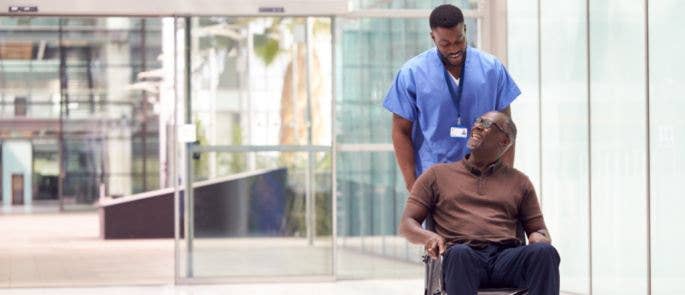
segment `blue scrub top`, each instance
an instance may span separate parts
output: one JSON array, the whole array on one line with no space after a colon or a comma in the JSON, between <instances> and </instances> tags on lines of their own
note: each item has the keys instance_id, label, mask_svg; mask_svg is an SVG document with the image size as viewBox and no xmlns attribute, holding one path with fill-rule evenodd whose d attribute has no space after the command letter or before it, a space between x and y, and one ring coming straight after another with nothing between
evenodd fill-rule
<instances>
[{"instance_id":1,"label":"blue scrub top","mask_svg":"<svg viewBox=\"0 0 685 295\"><path fill-rule=\"evenodd\" d=\"M470 128L478 117L487 112L495 110L503 111L521 92L504 67L495 57L474 48L468 47L462 76L457 86L440 59L436 48L430 49L411 59L404 64L398 73L384 100L383 106L391 112L413 122L412 139L415 155L417 176L436 163L446 163L462 160L469 150L466 144L470 132ZM458 138L450 137L450 128L457 126L457 120L460 115L463 127L468 128L467 138Z\"/></svg>"}]
</instances>

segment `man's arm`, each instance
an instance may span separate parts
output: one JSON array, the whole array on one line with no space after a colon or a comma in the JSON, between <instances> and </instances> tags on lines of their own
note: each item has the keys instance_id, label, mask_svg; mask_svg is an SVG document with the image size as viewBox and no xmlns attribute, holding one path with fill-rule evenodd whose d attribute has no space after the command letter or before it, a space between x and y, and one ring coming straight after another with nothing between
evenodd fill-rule
<instances>
[{"instance_id":1,"label":"man's arm","mask_svg":"<svg viewBox=\"0 0 685 295\"><path fill-rule=\"evenodd\" d=\"M546 229L542 229L532 233L528 236L529 243L531 244L540 243L544 243L551 244L551 238L547 230Z\"/></svg>"},{"instance_id":2,"label":"man's arm","mask_svg":"<svg viewBox=\"0 0 685 295\"><path fill-rule=\"evenodd\" d=\"M417 244L423 244L425 249L429 255L435 259L445 251L445 240L436 233L423 229L421 224L425 219L428 214L428 210L422 206L411 202L407 202L399 227L400 234L412 243Z\"/></svg>"},{"instance_id":3,"label":"man's arm","mask_svg":"<svg viewBox=\"0 0 685 295\"><path fill-rule=\"evenodd\" d=\"M535 244L540 243L551 244L552 242L552 238L550 238L549 233L546 229L541 229L529 235L528 236L528 242L530 242L530 244Z\"/></svg>"},{"instance_id":4,"label":"man's arm","mask_svg":"<svg viewBox=\"0 0 685 295\"><path fill-rule=\"evenodd\" d=\"M522 224L528 236L528 240L530 244L541 243L546 243L551 244L551 237L547 229L534 187L527 177L524 189L524 196L522 202L519 206L521 211L519 212Z\"/></svg>"},{"instance_id":5,"label":"man's arm","mask_svg":"<svg viewBox=\"0 0 685 295\"><path fill-rule=\"evenodd\" d=\"M515 150L516 142L514 141L509 149L502 156L502 160L503 162L511 167L514 167L515 154ZM502 110L502 112L511 118L511 108L512 107L508 106L506 108Z\"/></svg>"},{"instance_id":6,"label":"man's arm","mask_svg":"<svg viewBox=\"0 0 685 295\"><path fill-rule=\"evenodd\" d=\"M403 118L397 114L393 114L392 131L392 139L397 161L403 176L407 190L410 192L415 181L416 182L414 149L412 143L411 135L413 122Z\"/></svg>"}]
</instances>

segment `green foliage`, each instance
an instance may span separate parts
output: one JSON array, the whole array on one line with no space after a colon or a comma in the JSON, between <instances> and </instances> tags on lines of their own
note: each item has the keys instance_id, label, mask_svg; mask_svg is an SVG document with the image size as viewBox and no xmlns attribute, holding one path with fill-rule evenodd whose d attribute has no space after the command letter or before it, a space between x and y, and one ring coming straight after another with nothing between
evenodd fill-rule
<instances>
[{"instance_id":1,"label":"green foliage","mask_svg":"<svg viewBox=\"0 0 685 295\"><path fill-rule=\"evenodd\" d=\"M316 199L315 204L315 219L316 226L317 236L330 236L332 233L332 203L330 190L325 192L318 192L314 194Z\"/></svg>"},{"instance_id":2,"label":"green foliage","mask_svg":"<svg viewBox=\"0 0 685 295\"><path fill-rule=\"evenodd\" d=\"M231 173L237 173L245 171L246 167L246 157L245 153L234 153L230 155L231 157L229 164L230 169ZM242 135L242 127L238 124L233 124L231 128L231 143L235 145L241 145L243 136Z\"/></svg>"},{"instance_id":3,"label":"green foliage","mask_svg":"<svg viewBox=\"0 0 685 295\"><path fill-rule=\"evenodd\" d=\"M271 64L276 58L281 51L279 41L266 33L264 34L257 34L253 36L254 46L254 50L256 54L267 66Z\"/></svg>"},{"instance_id":4,"label":"green foliage","mask_svg":"<svg viewBox=\"0 0 685 295\"><path fill-rule=\"evenodd\" d=\"M306 236L306 231L305 210L306 212L305 196L301 194L297 194L292 188L288 187L286 189L286 201L284 227L284 233L289 236L300 237Z\"/></svg>"},{"instance_id":5,"label":"green foliage","mask_svg":"<svg viewBox=\"0 0 685 295\"><path fill-rule=\"evenodd\" d=\"M322 34L326 35L330 35L331 33L331 23L329 19L324 19L318 18L313 22L312 29L314 35Z\"/></svg>"},{"instance_id":6,"label":"green foliage","mask_svg":"<svg viewBox=\"0 0 685 295\"><path fill-rule=\"evenodd\" d=\"M317 156L315 167L316 174L317 173L326 173L331 171L332 167L332 153L326 153L320 158Z\"/></svg>"},{"instance_id":7,"label":"green foliage","mask_svg":"<svg viewBox=\"0 0 685 295\"><path fill-rule=\"evenodd\" d=\"M193 173L195 181L208 179L209 165L207 154L201 153L199 155L199 159L193 159ZM197 141L196 144L200 146L205 146L208 142L203 125L201 120L197 119L195 121Z\"/></svg>"}]
</instances>

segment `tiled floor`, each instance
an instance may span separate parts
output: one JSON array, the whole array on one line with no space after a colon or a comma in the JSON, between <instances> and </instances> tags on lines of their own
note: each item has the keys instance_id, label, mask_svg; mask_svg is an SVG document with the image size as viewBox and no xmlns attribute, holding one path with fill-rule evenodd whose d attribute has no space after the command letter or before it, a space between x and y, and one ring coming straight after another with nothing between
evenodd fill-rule
<instances>
[{"instance_id":1,"label":"tiled floor","mask_svg":"<svg viewBox=\"0 0 685 295\"><path fill-rule=\"evenodd\" d=\"M50 211L30 212L13 210L0 215L0 294L249 294L420 294L423 287L423 268L420 264L364 254L358 251L339 250L338 278L363 278L368 280L350 280L330 281L331 259L330 239L317 241L314 246L308 246L304 239L286 238L200 239L195 242L195 276L209 278L208 282L220 282L227 277L239 284L205 285L174 285L174 241L170 239L132 240L103 240L99 238L98 214L94 212L60 213ZM395 255L415 255L414 250L397 237L380 237L363 241L351 239L344 240L345 248L377 248L394 249ZM325 281L302 283L293 283L291 278L279 283L242 283L241 277L249 278L255 274L262 276L320 275ZM374 279L380 275L396 279ZM186 258L181 256L182 265Z\"/></svg>"},{"instance_id":2,"label":"tiled floor","mask_svg":"<svg viewBox=\"0 0 685 295\"><path fill-rule=\"evenodd\" d=\"M112 285L129 284L163 284L173 282L173 240L137 240L104 241L98 236L99 223L95 212L61 214L53 213L31 214L13 214L0 216L0 287L63 286Z\"/></svg>"},{"instance_id":3,"label":"tiled floor","mask_svg":"<svg viewBox=\"0 0 685 295\"><path fill-rule=\"evenodd\" d=\"M19 289L0 289L0 294L6 295L63 294L86 295L94 294L103 295L118 295L122 294L133 295L153 294L184 295L224 294L273 295L320 295L324 294L341 295L367 295L378 294L411 295L421 294L423 280L413 279L411 280L383 280L345 281L314 283L285 283L251 284L205 285L188 285L178 286L166 285L162 286L118 287L78 288Z\"/></svg>"},{"instance_id":4,"label":"tiled floor","mask_svg":"<svg viewBox=\"0 0 685 295\"><path fill-rule=\"evenodd\" d=\"M75 287L141 285L171 285L174 281L174 239L126 240L102 240L99 236L98 214L94 212L65 213L45 212L27 214L23 212L4 213L0 218L0 288L35 287ZM240 278L263 277L321 276L330 277L332 272L332 254L330 238L317 241L313 246L307 245L306 239L288 238L246 238L242 239L197 239L194 244L194 276L200 278L213 278L213 282L221 282L221 278L231 278L230 282L245 282ZM364 278L369 279L380 276L398 278L422 278L423 270L420 264L362 254L358 251L340 250L339 255L339 278ZM184 243L181 243L181 273L185 273Z\"/></svg>"}]
</instances>

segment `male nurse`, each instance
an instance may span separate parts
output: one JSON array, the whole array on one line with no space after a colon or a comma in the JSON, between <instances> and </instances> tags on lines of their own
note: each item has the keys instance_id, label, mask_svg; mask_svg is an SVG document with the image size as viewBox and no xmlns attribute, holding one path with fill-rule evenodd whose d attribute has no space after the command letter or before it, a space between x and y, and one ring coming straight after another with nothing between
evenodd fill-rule
<instances>
[{"instance_id":1,"label":"male nurse","mask_svg":"<svg viewBox=\"0 0 685 295\"><path fill-rule=\"evenodd\" d=\"M511 117L510 104L521 92L500 61L492 55L467 46L465 22L462 11L453 5L446 4L437 7L431 12L429 20L431 30L430 35L436 46L408 60L400 69L384 100L383 106L393 114L392 127L392 138L398 164L402 172L407 190L410 191L417 177L435 163L448 163L461 160L470 151L466 145L469 134L469 128L481 115L490 111L500 111ZM503 156L503 162L513 167L514 151L513 147Z\"/></svg>"}]
</instances>

